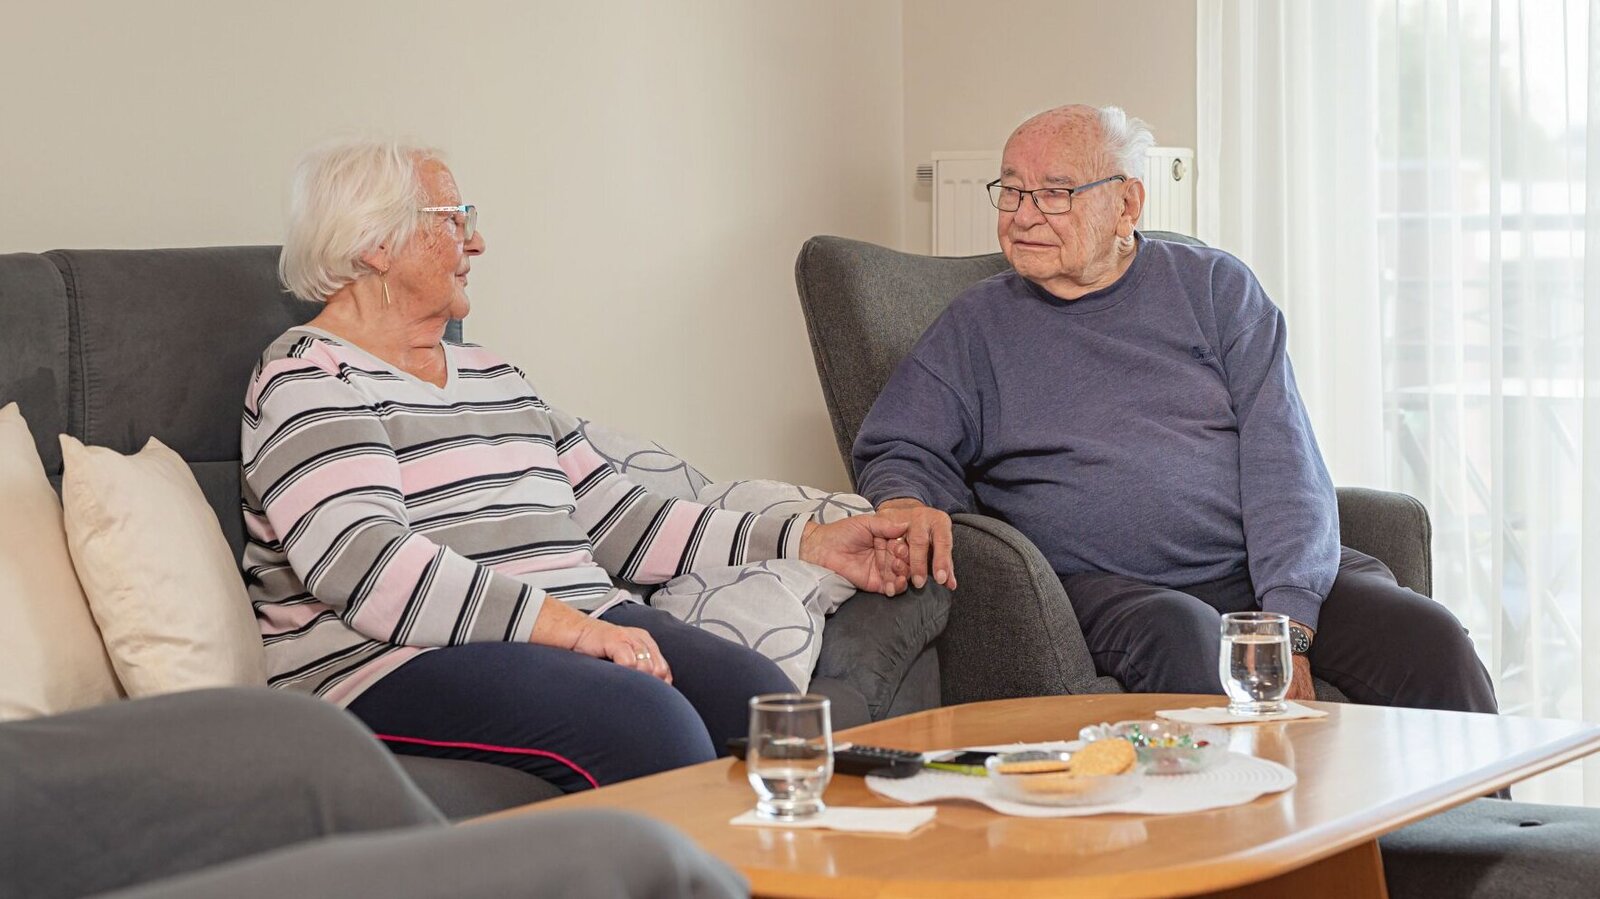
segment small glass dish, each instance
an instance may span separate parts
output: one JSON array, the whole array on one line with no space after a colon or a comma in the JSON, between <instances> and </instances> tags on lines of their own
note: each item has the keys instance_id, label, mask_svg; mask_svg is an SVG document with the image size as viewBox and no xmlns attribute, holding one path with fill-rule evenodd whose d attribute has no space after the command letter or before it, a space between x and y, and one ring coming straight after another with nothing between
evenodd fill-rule
<instances>
[{"instance_id":1,"label":"small glass dish","mask_svg":"<svg viewBox=\"0 0 1600 899\"><path fill-rule=\"evenodd\" d=\"M1220 728L1154 719L1129 721L1085 727L1080 732L1080 738L1087 742L1107 738L1125 739L1132 743L1139 760L1151 775L1166 775L1194 773L1208 769L1223 759L1227 751L1228 735Z\"/></svg>"},{"instance_id":2,"label":"small glass dish","mask_svg":"<svg viewBox=\"0 0 1600 899\"><path fill-rule=\"evenodd\" d=\"M990 782L1002 798L1035 805L1064 806L1094 805L1121 801L1137 794L1140 790L1141 768L1137 763L1126 773L1117 775L1085 776L1071 774L1067 769L1072 754L1066 752L1032 750L996 754L985 762ZM1018 771L1017 768L1038 769Z\"/></svg>"}]
</instances>

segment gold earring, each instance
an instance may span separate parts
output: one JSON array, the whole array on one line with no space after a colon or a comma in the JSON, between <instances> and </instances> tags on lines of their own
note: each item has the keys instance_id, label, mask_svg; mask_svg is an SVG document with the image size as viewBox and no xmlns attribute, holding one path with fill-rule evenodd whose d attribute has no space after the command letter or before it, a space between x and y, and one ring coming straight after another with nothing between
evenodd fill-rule
<instances>
[{"instance_id":1,"label":"gold earring","mask_svg":"<svg viewBox=\"0 0 1600 899\"><path fill-rule=\"evenodd\" d=\"M385 279L380 278L381 285L382 283L384 300L386 306L392 305L387 284Z\"/></svg>"}]
</instances>

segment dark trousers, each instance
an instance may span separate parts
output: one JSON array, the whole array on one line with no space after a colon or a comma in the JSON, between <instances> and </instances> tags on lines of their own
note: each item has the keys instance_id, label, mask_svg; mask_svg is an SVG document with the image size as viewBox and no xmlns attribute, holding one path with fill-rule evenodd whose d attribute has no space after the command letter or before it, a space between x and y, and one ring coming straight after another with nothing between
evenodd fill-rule
<instances>
[{"instance_id":1,"label":"dark trousers","mask_svg":"<svg viewBox=\"0 0 1600 899\"><path fill-rule=\"evenodd\" d=\"M1398 585L1386 565L1369 556L1344 548L1336 581L1323 604L1309 660L1313 671L1356 703L1490 713L1498 711L1491 681L1460 622L1442 604ZM1131 692L1222 693L1218 672L1221 613L1259 609L1247 571L1216 582L1180 588L1151 586L1126 577L1101 573L1072 574L1062 579L1099 672L1114 677Z\"/></svg>"},{"instance_id":2,"label":"dark trousers","mask_svg":"<svg viewBox=\"0 0 1600 899\"><path fill-rule=\"evenodd\" d=\"M479 643L436 649L409 661L364 691L348 708L397 752L495 763L526 770L570 792L710 760L723 752L727 739L748 733L748 698L760 693L793 692L795 687L774 663L757 653L727 639L683 623L658 610L632 603L616 606L601 617L608 622L649 630L673 672L671 685L643 673L564 649L525 643Z\"/></svg>"}]
</instances>

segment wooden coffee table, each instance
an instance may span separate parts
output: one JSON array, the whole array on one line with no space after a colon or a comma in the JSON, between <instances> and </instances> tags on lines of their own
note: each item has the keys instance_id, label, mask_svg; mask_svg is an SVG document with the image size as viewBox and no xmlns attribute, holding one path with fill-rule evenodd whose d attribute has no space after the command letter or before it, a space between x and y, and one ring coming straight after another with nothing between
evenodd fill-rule
<instances>
[{"instance_id":1,"label":"wooden coffee table","mask_svg":"<svg viewBox=\"0 0 1600 899\"><path fill-rule=\"evenodd\" d=\"M806 897L1156 897L1206 895L1253 897L1386 896L1376 837L1600 749L1600 727L1580 722L1316 703L1331 714L1325 719L1230 727L1232 749L1284 763L1300 777L1296 788L1240 806L1179 816L1111 815L1056 820L1007 817L975 804L940 803L935 822L908 836L868 836L825 831L732 827L727 822L755 804L742 762L724 759L512 810L502 814L535 814L596 806L632 810L671 824L749 877L756 895ZM1221 696L1113 695L1016 699L948 707L854 728L838 736L863 743L922 750L1013 742L1073 739L1083 724L1151 717L1156 709L1222 704ZM824 798L835 806L895 806L867 791L861 778L836 775Z\"/></svg>"}]
</instances>

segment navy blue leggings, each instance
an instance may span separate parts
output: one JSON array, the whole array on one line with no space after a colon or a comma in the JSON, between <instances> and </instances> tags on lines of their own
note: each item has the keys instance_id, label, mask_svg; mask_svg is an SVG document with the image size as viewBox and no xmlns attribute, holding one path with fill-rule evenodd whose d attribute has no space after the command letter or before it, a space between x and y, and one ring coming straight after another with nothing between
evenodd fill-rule
<instances>
[{"instance_id":1,"label":"navy blue leggings","mask_svg":"<svg viewBox=\"0 0 1600 899\"><path fill-rule=\"evenodd\" d=\"M494 763L523 769L572 792L705 761L724 753L725 741L748 732L748 698L755 694L794 691L795 687L772 661L732 641L681 622L654 608L627 602L602 614L603 621L648 630L672 669L673 685L640 672L568 650L526 643L478 643L435 649L406 663L363 692L348 708L396 752Z\"/></svg>"}]
</instances>

